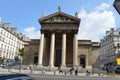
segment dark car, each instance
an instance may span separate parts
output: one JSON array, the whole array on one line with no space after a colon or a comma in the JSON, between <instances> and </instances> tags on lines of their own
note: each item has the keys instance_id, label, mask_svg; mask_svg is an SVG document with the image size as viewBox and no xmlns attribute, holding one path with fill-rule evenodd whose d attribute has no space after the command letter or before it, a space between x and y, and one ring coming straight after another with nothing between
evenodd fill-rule
<instances>
[{"instance_id":1,"label":"dark car","mask_svg":"<svg viewBox=\"0 0 120 80\"><path fill-rule=\"evenodd\" d=\"M5 75L0 75L0 80L35 80L35 79L27 75L23 74L3 74Z\"/></svg>"},{"instance_id":2,"label":"dark car","mask_svg":"<svg viewBox=\"0 0 120 80\"><path fill-rule=\"evenodd\" d=\"M114 70L114 71L116 74L120 74L120 66L116 66Z\"/></svg>"}]
</instances>

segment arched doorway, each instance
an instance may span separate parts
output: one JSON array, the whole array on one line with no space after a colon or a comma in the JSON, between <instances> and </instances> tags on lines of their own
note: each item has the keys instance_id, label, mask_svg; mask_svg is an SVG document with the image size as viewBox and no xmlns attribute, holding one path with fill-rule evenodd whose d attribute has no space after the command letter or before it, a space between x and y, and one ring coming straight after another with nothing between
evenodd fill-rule
<instances>
[{"instance_id":1,"label":"arched doorway","mask_svg":"<svg viewBox=\"0 0 120 80\"><path fill-rule=\"evenodd\" d=\"M38 56L34 56L34 64L38 64Z\"/></svg>"},{"instance_id":2,"label":"arched doorway","mask_svg":"<svg viewBox=\"0 0 120 80\"><path fill-rule=\"evenodd\" d=\"M83 54L79 56L81 57L79 58L80 60L80 66L83 68L87 67L86 66L86 55Z\"/></svg>"},{"instance_id":3,"label":"arched doorway","mask_svg":"<svg viewBox=\"0 0 120 80\"><path fill-rule=\"evenodd\" d=\"M36 64L37 66L38 62L38 53L36 53L38 52L34 53L34 64Z\"/></svg>"}]
</instances>

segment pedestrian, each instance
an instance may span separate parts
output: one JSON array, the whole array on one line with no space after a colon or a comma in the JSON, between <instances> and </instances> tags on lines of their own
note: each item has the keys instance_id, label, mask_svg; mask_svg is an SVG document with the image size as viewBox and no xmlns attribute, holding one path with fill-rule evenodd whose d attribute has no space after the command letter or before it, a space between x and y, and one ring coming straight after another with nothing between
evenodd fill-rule
<instances>
[{"instance_id":1,"label":"pedestrian","mask_svg":"<svg viewBox=\"0 0 120 80\"><path fill-rule=\"evenodd\" d=\"M101 75L99 71L98 76L100 76Z\"/></svg>"},{"instance_id":2,"label":"pedestrian","mask_svg":"<svg viewBox=\"0 0 120 80\"><path fill-rule=\"evenodd\" d=\"M87 69L86 71L87 77L89 75L89 71Z\"/></svg>"},{"instance_id":3,"label":"pedestrian","mask_svg":"<svg viewBox=\"0 0 120 80\"><path fill-rule=\"evenodd\" d=\"M45 74L45 70L42 70L42 74Z\"/></svg>"},{"instance_id":4,"label":"pedestrian","mask_svg":"<svg viewBox=\"0 0 120 80\"><path fill-rule=\"evenodd\" d=\"M30 65L30 73L34 72L33 71L33 65Z\"/></svg>"},{"instance_id":5,"label":"pedestrian","mask_svg":"<svg viewBox=\"0 0 120 80\"><path fill-rule=\"evenodd\" d=\"M71 76L72 75L74 74L74 68L72 67L69 71Z\"/></svg>"},{"instance_id":6,"label":"pedestrian","mask_svg":"<svg viewBox=\"0 0 120 80\"><path fill-rule=\"evenodd\" d=\"M75 73L75 75L78 75L78 70L76 68Z\"/></svg>"},{"instance_id":7,"label":"pedestrian","mask_svg":"<svg viewBox=\"0 0 120 80\"><path fill-rule=\"evenodd\" d=\"M106 69L107 73L109 73L109 70L107 66Z\"/></svg>"},{"instance_id":8,"label":"pedestrian","mask_svg":"<svg viewBox=\"0 0 120 80\"><path fill-rule=\"evenodd\" d=\"M69 70L70 74L71 76L72 74L72 69Z\"/></svg>"},{"instance_id":9,"label":"pedestrian","mask_svg":"<svg viewBox=\"0 0 120 80\"><path fill-rule=\"evenodd\" d=\"M61 74L62 73L63 75L63 71L61 66L57 69L59 70L59 74Z\"/></svg>"}]
</instances>

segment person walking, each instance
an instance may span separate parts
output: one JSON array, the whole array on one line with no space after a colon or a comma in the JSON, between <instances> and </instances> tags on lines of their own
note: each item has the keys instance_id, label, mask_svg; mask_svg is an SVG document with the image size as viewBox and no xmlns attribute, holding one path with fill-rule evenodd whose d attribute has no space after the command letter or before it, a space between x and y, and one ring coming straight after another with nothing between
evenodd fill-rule
<instances>
[{"instance_id":1,"label":"person walking","mask_svg":"<svg viewBox=\"0 0 120 80\"><path fill-rule=\"evenodd\" d=\"M75 73L75 75L78 75L78 70L76 68Z\"/></svg>"}]
</instances>

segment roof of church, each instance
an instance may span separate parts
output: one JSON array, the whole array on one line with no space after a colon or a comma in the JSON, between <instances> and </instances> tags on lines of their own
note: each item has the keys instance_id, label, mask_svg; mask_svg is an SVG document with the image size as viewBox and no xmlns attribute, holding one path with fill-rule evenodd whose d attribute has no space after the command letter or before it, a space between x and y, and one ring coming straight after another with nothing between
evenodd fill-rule
<instances>
[{"instance_id":1,"label":"roof of church","mask_svg":"<svg viewBox=\"0 0 120 80\"><path fill-rule=\"evenodd\" d=\"M64 13L60 11L57 12L52 14L51 14L47 16L43 16L43 17L37 20L41 23L42 23L47 20L51 18L53 18L57 16L62 16L67 18L70 19L74 20L74 22L79 23L80 23L80 18L79 18L76 16L77 17L73 16L72 16L68 14ZM59 22L60 22L60 21L59 20Z\"/></svg>"}]
</instances>

